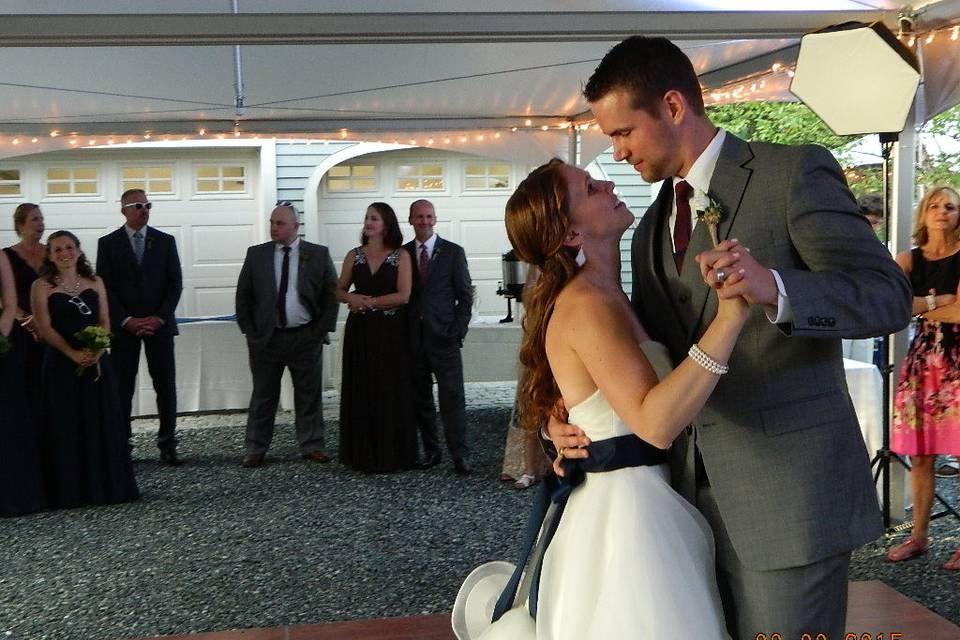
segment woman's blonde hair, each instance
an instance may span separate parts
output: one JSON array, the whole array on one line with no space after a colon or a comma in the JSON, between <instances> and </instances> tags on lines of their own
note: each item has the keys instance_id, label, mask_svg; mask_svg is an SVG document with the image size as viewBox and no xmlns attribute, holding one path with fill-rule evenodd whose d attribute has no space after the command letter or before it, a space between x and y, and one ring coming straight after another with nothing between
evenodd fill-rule
<instances>
[{"instance_id":1,"label":"woman's blonde hair","mask_svg":"<svg viewBox=\"0 0 960 640\"><path fill-rule=\"evenodd\" d=\"M925 220L925 212L931 199L943 192L947 192L951 194L955 203L960 207L960 193L952 187L944 185L931 188L924 195L919 202L915 210L912 237L915 246L922 247L927 243L929 236ZM960 241L960 221L954 231L954 239Z\"/></svg>"}]
</instances>

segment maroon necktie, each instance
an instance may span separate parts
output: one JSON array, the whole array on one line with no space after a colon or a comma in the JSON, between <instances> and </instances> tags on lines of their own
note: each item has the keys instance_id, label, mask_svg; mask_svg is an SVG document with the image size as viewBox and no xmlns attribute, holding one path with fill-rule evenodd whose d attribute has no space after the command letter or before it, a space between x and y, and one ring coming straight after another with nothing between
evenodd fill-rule
<instances>
[{"instance_id":1,"label":"maroon necktie","mask_svg":"<svg viewBox=\"0 0 960 640\"><path fill-rule=\"evenodd\" d=\"M277 302L278 322L278 326L282 328L287 327L286 306L286 298L289 280L289 268L291 247L286 246L281 248L284 254L283 256Z\"/></svg>"},{"instance_id":2,"label":"maroon necktie","mask_svg":"<svg viewBox=\"0 0 960 640\"><path fill-rule=\"evenodd\" d=\"M427 250L426 245L422 243L421 247L419 259L419 270L421 278L423 278L426 276L429 266L429 261L430 259Z\"/></svg>"},{"instance_id":3,"label":"maroon necktie","mask_svg":"<svg viewBox=\"0 0 960 640\"><path fill-rule=\"evenodd\" d=\"M674 258L678 274L681 273L684 256L691 236L691 212L689 200L693 193L693 189L686 181L682 180L675 184L675 191L677 215L675 221L673 237L674 243Z\"/></svg>"}]
</instances>

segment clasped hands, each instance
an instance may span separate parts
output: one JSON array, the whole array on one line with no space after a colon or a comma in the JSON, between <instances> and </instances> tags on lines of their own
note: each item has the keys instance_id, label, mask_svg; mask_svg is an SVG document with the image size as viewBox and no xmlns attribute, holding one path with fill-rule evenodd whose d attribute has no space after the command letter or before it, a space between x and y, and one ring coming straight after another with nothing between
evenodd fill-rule
<instances>
[{"instance_id":1,"label":"clasped hands","mask_svg":"<svg viewBox=\"0 0 960 640\"><path fill-rule=\"evenodd\" d=\"M722 306L727 301L742 297L742 302L772 306L775 310L778 299L778 290L775 278L770 270L755 260L750 251L735 239L721 241L714 249L700 253L695 258L704 282L715 289ZM560 463L565 459L588 458L590 453L584 448L592 442L581 428L551 416L547 425L547 432L558 453L553 463L554 472L562 477L564 473Z\"/></svg>"},{"instance_id":2,"label":"clasped hands","mask_svg":"<svg viewBox=\"0 0 960 640\"><path fill-rule=\"evenodd\" d=\"M348 295L348 299L347 303L349 311L353 313L364 313L370 310L376 309L376 298L377 297L353 293Z\"/></svg>"},{"instance_id":3,"label":"clasped hands","mask_svg":"<svg viewBox=\"0 0 960 640\"><path fill-rule=\"evenodd\" d=\"M132 317L124 324L123 328L129 332L136 336L153 336L163 324L162 320L158 316L140 317L141 318Z\"/></svg>"}]
</instances>

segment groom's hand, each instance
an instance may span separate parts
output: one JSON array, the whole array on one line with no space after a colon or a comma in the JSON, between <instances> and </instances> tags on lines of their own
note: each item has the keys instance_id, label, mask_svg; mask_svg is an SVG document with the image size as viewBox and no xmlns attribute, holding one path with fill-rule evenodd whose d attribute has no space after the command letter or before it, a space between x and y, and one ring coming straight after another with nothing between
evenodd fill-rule
<instances>
[{"instance_id":1,"label":"groom's hand","mask_svg":"<svg viewBox=\"0 0 960 640\"><path fill-rule=\"evenodd\" d=\"M778 301L778 291L775 279L771 271L755 260L748 249L739 244L736 239L722 241L712 250L703 252L696 257L703 279L717 290L719 299L729 299L741 295L749 304L760 304L776 306ZM722 284L718 282L718 270L722 270L728 276Z\"/></svg>"},{"instance_id":2,"label":"groom's hand","mask_svg":"<svg viewBox=\"0 0 960 640\"><path fill-rule=\"evenodd\" d=\"M589 445L591 441L582 429L566 422L562 422L552 415L547 423L547 432L558 453L553 465L554 470L557 475L562 477L564 473L559 464L562 458L585 458L589 457L588 451L582 447Z\"/></svg>"}]
</instances>

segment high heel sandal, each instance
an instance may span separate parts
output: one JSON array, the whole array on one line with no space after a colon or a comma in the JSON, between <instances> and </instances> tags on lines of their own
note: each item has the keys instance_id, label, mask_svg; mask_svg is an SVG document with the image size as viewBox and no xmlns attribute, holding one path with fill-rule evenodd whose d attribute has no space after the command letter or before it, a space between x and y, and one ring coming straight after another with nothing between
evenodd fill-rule
<instances>
[{"instance_id":1,"label":"high heel sandal","mask_svg":"<svg viewBox=\"0 0 960 640\"><path fill-rule=\"evenodd\" d=\"M513 487L518 490L523 490L527 489L538 482L535 476L524 473L513 485Z\"/></svg>"},{"instance_id":2,"label":"high heel sandal","mask_svg":"<svg viewBox=\"0 0 960 640\"><path fill-rule=\"evenodd\" d=\"M960 570L960 548L954 551L951 557L943 566L944 569L951 571L955 571Z\"/></svg>"},{"instance_id":3,"label":"high heel sandal","mask_svg":"<svg viewBox=\"0 0 960 640\"><path fill-rule=\"evenodd\" d=\"M903 561L915 558L923 554L928 550L929 544L929 540L927 537L920 540L910 537L904 542L890 549L886 557L888 561L895 562Z\"/></svg>"}]
</instances>

